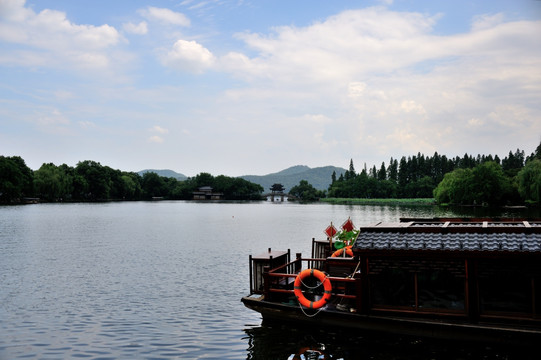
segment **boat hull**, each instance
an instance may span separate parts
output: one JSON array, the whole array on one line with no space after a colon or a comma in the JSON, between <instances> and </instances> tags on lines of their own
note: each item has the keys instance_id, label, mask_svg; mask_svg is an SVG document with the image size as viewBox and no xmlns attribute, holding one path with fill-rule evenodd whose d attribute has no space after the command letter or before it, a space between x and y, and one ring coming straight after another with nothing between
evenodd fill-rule
<instances>
[{"instance_id":1,"label":"boat hull","mask_svg":"<svg viewBox=\"0 0 541 360\"><path fill-rule=\"evenodd\" d=\"M392 316L368 315L336 310L332 307L320 310L302 309L299 305L295 305L266 301L263 296L259 297L246 296L241 299L246 307L260 313L265 321L291 322L297 326L304 326L340 329L355 329L361 331L388 333L450 340L492 343L519 344L531 344L534 340L541 341L541 329L523 328L512 327L503 325L485 324L480 323L474 324L455 322L444 320L424 319Z\"/></svg>"}]
</instances>

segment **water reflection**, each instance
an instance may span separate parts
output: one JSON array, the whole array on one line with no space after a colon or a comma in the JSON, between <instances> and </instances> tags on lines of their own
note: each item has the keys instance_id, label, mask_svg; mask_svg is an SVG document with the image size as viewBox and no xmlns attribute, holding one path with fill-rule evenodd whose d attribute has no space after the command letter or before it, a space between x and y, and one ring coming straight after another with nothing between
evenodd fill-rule
<instances>
[{"instance_id":1,"label":"water reflection","mask_svg":"<svg viewBox=\"0 0 541 360\"><path fill-rule=\"evenodd\" d=\"M495 359L520 360L537 359L533 347L515 347L491 344L465 343L386 334L355 331L342 331L334 329L301 328L287 324L264 321L260 326L245 329L249 345L247 359L257 360L264 359L281 359L285 360L302 359L341 359L345 360L354 359L403 359L407 360L420 359L461 359L465 360L482 359Z\"/></svg>"},{"instance_id":2,"label":"water reflection","mask_svg":"<svg viewBox=\"0 0 541 360\"><path fill-rule=\"evenodd\" d=\"M360 227L383 221L397 222L400 217L468 216L464 213L430 206L372 206L282 203L200 203L176 201L81 204L43 204L27 206L0 206L0 359L31 358L108 358L115 359L152 358L277 359L323 357L332 359L401 358L412 359L417 352L427 358L446 358L446 352L435 352L439 356L429 357L431 349L438 350L434 343L398 338L345 334L314 330L297 330L281 325L260 325L259 315L243 306L239 298L249 292L248 256L270 248L311 254L311 238L321 239L325 227L332 221L338 226L349 217ZM540 216L513 210L502 210L492 216L534 217ZM488 216L479 213L487 208L465 209L472 216ZM488 356L501 353L483 349L473 353ZM257 324L243 332L246 323ZM405 357L402 349L412 349Z\"/></svg>"},{"instance_id":3,"label":"water reflection","mask_svg":"<svg viewBox=\"0 0 541 360\"><path fill-rule=\"evenodd\" d=\"M512 207L491 208L487 207L450 207L449 210L452 211L452 216L457 217L466 217L489 218L537 218L541 217L541 208ZM444 208L440 208L440 210Z\"/></svg>"}]
</instances>

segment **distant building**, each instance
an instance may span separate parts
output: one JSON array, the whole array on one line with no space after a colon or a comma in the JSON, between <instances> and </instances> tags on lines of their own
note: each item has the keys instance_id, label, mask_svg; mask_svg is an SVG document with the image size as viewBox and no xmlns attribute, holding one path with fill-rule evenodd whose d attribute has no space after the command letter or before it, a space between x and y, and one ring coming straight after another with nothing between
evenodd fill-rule
<instances>
[{"instance_id":1,"label":"distant building","mask_svg":"<svg viewBox=\"0 0 541 360\"><path fill-rule=\"evenodd\" d=\"M209 186L203 186L198 189L198 191L194 191L193 194L193 199L196 200L219 200L223 199L223 193L213 192L213 188Z\"/></svg>"}]
</instances>

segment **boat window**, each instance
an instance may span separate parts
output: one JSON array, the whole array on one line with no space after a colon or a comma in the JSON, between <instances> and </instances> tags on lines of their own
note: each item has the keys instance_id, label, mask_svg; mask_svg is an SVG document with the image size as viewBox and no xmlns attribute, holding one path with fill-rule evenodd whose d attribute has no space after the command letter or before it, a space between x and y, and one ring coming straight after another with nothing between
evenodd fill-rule
<instances>
[{"instance_id":1,"label":"boat window","mask_svg":"<svg viewBox=\"0 0 541 360\"><path fill-rule=\"evenodd\" d=\"M426 309L433 309L455 311L465 311L465 269L464 262L459 260L426 259L402 259L380 258L378 259L370 259L369 273L371 289L371 298L373 306L404 308L419 310Z\"/></svg>"},{"instance_id":2,"label":"boat window","mask_svg":"<svg viewBox=\"0 0 541 360\"><path fill-rule=\"evenodd\" d=\"M503 262L495 260L485 260L479 262L478 266L479 278L479 291L481 311L484 312L532 313L532 277L524 264L508 262Z\"/></svg>"},{"instance_id":3,"label":"boat window","mask_svg":"<svg viewBox=\"0 0 541 360\"><path fill-rule=\"evenodd\" d=\"M429 269L421 271L417 274L418 288L418 300L419 308L424 308L458 310L465 310L465 284L464 277L458 274L445 269Z\"/></svg>"},{"instance_id":4,"label":"boat window","mask_svg":"<svg viewBox=\"0 0 541 360\"><path fill-rule=\"evenodd\" d=\"M414 273L401 266L400 262L391 263L384 261L385 264L377 264L385 266L376 266L377 260L372 263L370 278L371 294L371 298L373 305L378 305L402 307L406 307L410 308L415 306L415 284Z\"/></svg>"}]
</instances>

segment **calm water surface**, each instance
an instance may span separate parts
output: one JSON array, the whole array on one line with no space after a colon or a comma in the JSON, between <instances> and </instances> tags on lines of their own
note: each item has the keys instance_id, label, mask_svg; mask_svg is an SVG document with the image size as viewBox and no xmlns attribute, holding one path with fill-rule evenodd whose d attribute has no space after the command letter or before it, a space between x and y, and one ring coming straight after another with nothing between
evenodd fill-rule
<instances>
[{"instance_id":1,"label":"calm water surface","mask_svg":"<svg viewBox=\"0 0 541 360\"><path fill-rule=\"evenodd\" d=\"M520 359L526 356L517 349L494 348L481 345L459 347L412 338L374 336L369 334L340 334L314 329L294 329L274 324L262 324L259 314L245 308L239 300L249 292L248 256L265 251L269 247L310 255L311 238L324 238L323 230L331 221L338 226L350 216L357 227L380 221L396 221L401 217L452 216L457 214L429 207L360 206L317 204L311 205L264 203L207 203L162 201L89 204L47 204L0 207L0 359L57 359L74 358L97 359L285 359L301 358L300 353L307 349L304 358L351 359L491 359ZM497 216L522 216L514 213L498 213Z\"/></svg>"}]
</instances>

